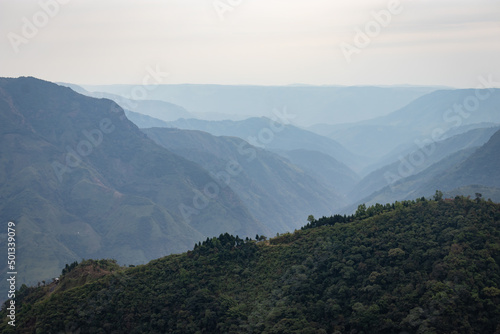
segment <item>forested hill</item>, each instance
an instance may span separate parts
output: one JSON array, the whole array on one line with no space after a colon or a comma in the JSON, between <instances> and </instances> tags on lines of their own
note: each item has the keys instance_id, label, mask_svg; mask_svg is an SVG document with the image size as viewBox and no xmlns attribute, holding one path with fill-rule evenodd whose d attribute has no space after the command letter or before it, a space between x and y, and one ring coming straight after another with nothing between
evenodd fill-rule
<instances>
[{"instance_id":1,"label":"forested hill","mask_svg":"<svg viewBox=\"0 0 500 334\"><path fill-rule=\"evenodd\" d=\"M196 245L193 250L183 254L168 256L134 268L121 268L109 261L88 261L65 268L60 283L36 288L23 287L17 295L16 330L22 333L250 333L500 333L500 205L480 199L472 200L462 197L444 200L436 196L435 200L422 199L369 208L360 207L355 215L349 217L339 216L314 220L305 229L266 240L245 240L225 234ZM10 333L4 308L0 333Z\"/></svg>"}]
</instances>

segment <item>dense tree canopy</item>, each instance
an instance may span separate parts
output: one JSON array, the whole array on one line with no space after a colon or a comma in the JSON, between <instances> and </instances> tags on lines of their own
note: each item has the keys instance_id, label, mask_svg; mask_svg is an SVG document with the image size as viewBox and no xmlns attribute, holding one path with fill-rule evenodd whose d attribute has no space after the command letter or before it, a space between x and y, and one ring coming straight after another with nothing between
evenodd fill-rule
<instances>
[{"instance_id":1,"label":"dense tree canopy","mask_svg":"<svg viewBox=\"0 0 500 334\"><path fill-rule=\"evenodd\" d=\"M310 222L304 229L270 239L246 240L227 234L196 244L193 250L183 254L168 256L134 268L118 268L114 262L94 261L81 263L62 276L60 284L36 288L23 287L18 297L17 333L51 333L66 332L99 333L413 333L500 333L500 204L458 197L453 200L418 200L371 207L360 207L356 215L324 217ZM9 333L10 327L5 322L0 325L1 333ZM88 278L78 283L77 277L86 273ZM62 288L69 279L74 283Z\"/></svg>"}]
</instances>

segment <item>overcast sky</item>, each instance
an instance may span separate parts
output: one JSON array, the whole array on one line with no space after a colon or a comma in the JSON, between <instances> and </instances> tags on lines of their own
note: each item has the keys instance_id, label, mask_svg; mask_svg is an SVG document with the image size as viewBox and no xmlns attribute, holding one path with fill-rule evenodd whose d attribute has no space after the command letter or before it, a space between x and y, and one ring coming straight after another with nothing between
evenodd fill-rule
<instances>
[{"instance_id":1,"label":"overcast sky","mask_svg":"<svg viewBox=\"0 0 500 334\"><path fill-rule=\"evenodd\" d=\"M170 74L162 83L200 83L282 85L300 83L319 85L386 85L397 84L442 85L458 87L477 87L479 76L491 76L500 82L500 1L496 0L401 0L399 6L390 4L398 0L344 0L115 0L0 0L0 76L33 76L48 80L86 84L141 83L149 68L157 68ZM367 28L370 36L364 40L356 31L365 33ZM378 24L372 13L383 11ZM52 4L44 10L40 3ZM38 32L28 28L33 24Z\"/></svg>"}]
</instances>

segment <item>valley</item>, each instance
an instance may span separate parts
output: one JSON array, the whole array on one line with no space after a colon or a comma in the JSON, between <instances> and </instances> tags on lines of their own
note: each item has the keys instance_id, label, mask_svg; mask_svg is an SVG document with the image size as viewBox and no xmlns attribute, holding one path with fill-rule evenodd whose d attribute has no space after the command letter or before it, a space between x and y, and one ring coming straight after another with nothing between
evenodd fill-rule
<instances>
[{"instance_id":1,"label":"valley","mask_svg":"<svg viewBox=\"0 0 500 334\"><path fill-rule=\"evenodd\" d=\"M3 200L0 206L0 219L15 222L21 239L18 252L22 261L18 278L23 287L34 286L57 276L63 266L84 259L114 259L112 263L89 260L104 276L73 279L102 284L134 270L125 267L153 268L161 261L192 255L227 239L236 244L236 250L228 248L244 268L249 265L246 252L257 254L274 245L280 249L291 240L300 240L307 226L324 226L329 221L355 225L372 224L370 218L374 213L387 224L386 210L395 204L426 210L429 203L442 209L441 200L488 205L496 223L498 209L490 200L500 200L500 147L499 90L484 90L490 95L465 120L451 124L435 115L446 111L445 107L463 101L471 91L461 90L432 92L385 116L350 124L308 126L286 108L242 119L205 120L186 108L163 100L135 101L105 92L92 92L75 85L59 85L31 77L1 78L0 83L0 134L3 142L0 151L0 188ZM345 314L351 322L334 321L328 325L319 320L310 328L363 328L362 322L382 312L393 312L386 308L363 306L359 303L342 307L363 309L365 320L354 321L353 314ZM261 325L241 320L256 317L256 305L247 305L230 327L267 326L267 320L260 319ZM20 290L23 298L43 301L43 287ZM277 311L285 292L279 292L278 304L266 306L279 320L291 311ZM308 259L290 261L288 272L294 271ZM411 328L400 315L390 315L397 318L397 328ZM225 323L223 313L214 310L214 322ZM436 319L430 318L418 326L436 326ZM71 322L73 330L94 325ZM252 265L262 266L270 261L263 256ZM312 319L303 311L294 311L298 318ZM280 327L291 329L301 325L285 322ZM63 283L85 290L63 276ZM336 227L332 238L347 232ZM313 299L322 305L333 301ZM407 319L418 311L408 309ZM142 328L138 324L127 322L133 328ZM260 304L272 297L263 295ZM48 321L49 328L61 327ZM171 315L179 325L178 315ZM310 246L300 243L299 249ZM37 321L40 327L46 320Z\"/></svg>"}]
</instances>

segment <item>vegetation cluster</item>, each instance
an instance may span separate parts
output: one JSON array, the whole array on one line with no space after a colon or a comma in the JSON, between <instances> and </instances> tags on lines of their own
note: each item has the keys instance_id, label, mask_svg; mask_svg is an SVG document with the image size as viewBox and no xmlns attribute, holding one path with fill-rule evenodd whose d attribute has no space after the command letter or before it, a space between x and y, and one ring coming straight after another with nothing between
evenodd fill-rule
<instances>
[{"instance_id":1,"label":"vegetation cluster","mask_svg":"<svg viewBox=\"0 0 500 334\"><path fill-rule=\"evenodd\" d=\"M60 278L59 286L72 279L73 284L63 289L51 285L32 288L23 287L18 299L18 333L52 333L69 332L92 333L455 333L500 333L500 205L480 198L441 199L438 193L433 200L422 199L368 207L360 206L355 215L324 217L318 220L313 219L301 230L268 239L258 236L258 241L225 234L197 243L192 251L155 260L147 264L129 268L119 267L112 260L86 261L65 272ZM91 275L87 280L77 281L75 276L90 272L89 267L103 275ZM4 321L0 326L0 332L7 333L14 331Z\"/></svg>"}]
</instances>

